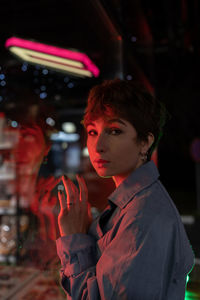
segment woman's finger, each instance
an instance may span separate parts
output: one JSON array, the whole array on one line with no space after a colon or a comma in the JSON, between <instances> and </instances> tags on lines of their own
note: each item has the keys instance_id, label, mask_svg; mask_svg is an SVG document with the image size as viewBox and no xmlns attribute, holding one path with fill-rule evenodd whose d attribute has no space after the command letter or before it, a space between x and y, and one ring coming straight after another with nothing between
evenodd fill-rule
<instances>
[{"instance_id":1,"label":"woman's finger","mask_svg":"<svg viewBox=\"0 0 200 300\"><path fill-rule=\"evenodd\" d=\"M46 179L44 177L40 177L38 181L38 185L41 187L43 187L43 183L44 184Z\"/></svg>"},{"instance_id":2,"label":"woman's finger","mask_svg":"<svg viewBox=\"0 0 200 300\"><path fill-rule=\"evenodd\" d=\"M54 178L53 182L51 183L50 190L53 190L56 186L61 180L61 178Z\"/></svg>"},{"instance_id":3,"label":"woman's finger","mask_svg":"<svg viewBox=\"0 0 200 300\"><path fill-rule=\"evenodd\" d=\"M65 210L67 207L67 202L64 196L64 195L63 191L59 190L58 193L58 197L61 209L61 210Z\"/></svg>"},{"instance_id":4,"label":"woman's finger","mask_svg":"<svg viewBox=\"0 0 200 300\"><path fill-rule=\"evenodd\" d=\"M79 185L80 193L80 201L84 201L87 202L88 198L88 191L85 181L82 176L78 175L76 175L77 180Z\"/></svg>"},{"instance_id":5,"label":"woman's finger","mask_svg":"<svg viewBox=\"0 0 200 300\"><path fill-rule=\"evenodd\" d=\"M53 184L54 178L53 176L49 176L46 178L46 182L45 182L48 187L49 183L51 185L52 182Z\"/></svg>"},{"instance_id":6,"label":"woman's finger","mask_svg":"<svg viewBox=\"0 0 200 300\"><path fill-rule=\"evenodd\" d=\"M79 191L75 184L69 179L68 180L68 181L70 185L74 195L74 199L73 200L75 204L78 200L79 198Z\"/></svg>"},{"instance_id":7,"label":"woman's finger","mask_svg":"<svg viewBox=\"0 0 200 300\"><path fill-rule=\"evenodd\" d=\"M51 190L61 181L61 178L56 178L52 176L48 177L47 181L45 183L46 187L45 185L45 188Z\"/></svg>"},{"instance_id":8,"label":"woman's finger","mask_svg":"<svg viewBox=\"0 0 200 300\"><path fill-rule=\"evenodd\" d=\"M50 191L46 191L41 198L41 206L43 204L47 204L50 197Z\"/></svg>"},{"instance_id":9,"label":"woman's finger","mask_svg":"<svg viewBox=\"0 0 200 300\"><path fill-rule=\"evenodd\" d=\"M62 175L62 180L64 185L67 197L67 207L71 207L69 206L73 204L76 202L75 196L76 198L76 192L75 194L74 190L71 180L67 178L67 179L63 176Z\"/></svg>"}]
</instances>

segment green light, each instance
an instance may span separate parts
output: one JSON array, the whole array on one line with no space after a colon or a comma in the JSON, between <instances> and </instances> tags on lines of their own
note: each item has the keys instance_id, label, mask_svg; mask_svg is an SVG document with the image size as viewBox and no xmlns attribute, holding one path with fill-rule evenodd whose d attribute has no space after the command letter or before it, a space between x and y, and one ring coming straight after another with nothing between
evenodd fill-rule
<instances>
[{"instance_id":1,"label":"green light","mask_svg":"<svg viewBox=\"0 0 200 300\"><path fill-rule=\"evenodd\" d=\"M187 283L188 283L190 279L189 275L187 275L186 282Z\"/></svg>"},{"instance_id":2,"label":"green light","mask_svg":"<svg viewBox=\"0 0 200 300\"><path fill-rule=\"evenodd\" d=\"M199 299L199 295L196 293L190 291L186 291L185 298L184 300L190 300Z\"/></svg>"}]
</instances>

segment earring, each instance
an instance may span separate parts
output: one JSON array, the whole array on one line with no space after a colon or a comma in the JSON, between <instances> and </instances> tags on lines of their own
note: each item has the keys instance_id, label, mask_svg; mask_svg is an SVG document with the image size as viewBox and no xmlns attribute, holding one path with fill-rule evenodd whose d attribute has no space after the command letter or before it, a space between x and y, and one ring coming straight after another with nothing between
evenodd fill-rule
<instances>
[{"instance_id":1,"label":"earring","mask_svg":"<svg viewBox=\"0 0 200 300\"><path fill-rule=\"evenodd\" d=\"M144 153L140 153L142 161L145 162L146 162L147 158L147 156L148 152Z\"/></svg>"}]
</instances>

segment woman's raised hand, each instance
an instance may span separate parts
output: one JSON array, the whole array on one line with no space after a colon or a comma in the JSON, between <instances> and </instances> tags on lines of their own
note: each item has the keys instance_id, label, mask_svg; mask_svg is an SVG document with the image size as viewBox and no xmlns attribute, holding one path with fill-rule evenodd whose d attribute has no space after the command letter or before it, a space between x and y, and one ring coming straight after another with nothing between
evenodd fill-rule
<instances>
[{"instance_id":1,"label":"woman's raised hand","mask_svg":"<svg viewBox=\"0 0 200 300\"><path fill-rule=\"evenodd\" d=\"M62 179L66 194L66 198L64 192L58 190L58 196L60 204L60 212L58 218L58 223L61 236L65 236L76 233L87 233L92 220L90 208L88 201L88 192L87 187L84 180L80 175L76 175L77 181L78 181L79 189L76 186L71 180L63 176Z\"/></svg>"}]
</instances>

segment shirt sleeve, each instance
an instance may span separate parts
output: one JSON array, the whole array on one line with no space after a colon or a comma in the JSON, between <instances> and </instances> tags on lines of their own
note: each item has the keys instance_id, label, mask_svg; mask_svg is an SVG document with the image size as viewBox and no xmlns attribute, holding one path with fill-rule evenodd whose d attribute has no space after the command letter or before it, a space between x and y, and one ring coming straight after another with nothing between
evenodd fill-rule
<instances>
[{"instance_id":1,"label":"shirt sleeve","mask_svg":"<svg viewBox=\"0 0 200 300\"><path fill-rule=\"evenodd\" d=\"M177 239L175 228L171 222L167 225L155 221L147 228L141 228L137 219L133 219L130 211L127 217L123 218L116 233L111 237L109 237L110 231L98 242L98 246L101 247L101 242L104 243L105 248L98 262L95 261L95 242L92 237L86 234L77 234L58 239L57 243L58 251L62 264L62 285L70 298L74 300L82 299L99 300L97 299L110 300L133 299L135 300L166 299L167 289L171 282L175 285L182 282L180 288L184 294L185 280L185 274L178 272L176 266L179 265L179 257L175 255ZM105 247L106 239L111 241Z\"/></svg>"},{"instance_id":2,"label":"shirt sleeve","mask_svg":"<svg viewBox=\"0 0 200 300\"><path fill-rule=\"evenodd\" d=\"M67 294L69 299L74 299L72 300L81 299L100 299L98 287L96 283L96 244L94 239L90 235L79 233L64 237L60 237L56 242L58 255L61 261L61 283L63 288Z\"/></svg>"}]
</instances>

